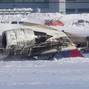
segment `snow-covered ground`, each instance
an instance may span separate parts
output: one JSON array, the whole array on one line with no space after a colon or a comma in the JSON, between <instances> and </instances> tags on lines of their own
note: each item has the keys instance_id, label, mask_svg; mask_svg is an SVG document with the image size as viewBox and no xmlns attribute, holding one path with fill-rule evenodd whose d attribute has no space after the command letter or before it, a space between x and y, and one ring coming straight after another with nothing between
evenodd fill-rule
<instances>
[{"instance_id":1,"label":"snow-covered ground","mask_svg":"<svg viewBox=\"0 0 89 89\"><path fill-rule=\"evenodd\" d=\"M1 57L0 66L0 89L89 89L89 58L69 58L50 61L44 60L27 60L30 58L11 57L13 58L7 58L3 61Z\"/></svg>"}]
</instances>

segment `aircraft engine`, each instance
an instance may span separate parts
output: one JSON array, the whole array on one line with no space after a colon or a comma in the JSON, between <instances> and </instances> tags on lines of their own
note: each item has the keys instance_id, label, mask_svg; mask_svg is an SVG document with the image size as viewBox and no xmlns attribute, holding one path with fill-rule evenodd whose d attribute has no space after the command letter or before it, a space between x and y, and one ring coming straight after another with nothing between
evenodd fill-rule
<instances>
[{"instance_id":1,"label":"aircraft engine","mask_svg":"<svg viewBox=\"0 0 89 89\"><path fill-rule=\"evenodd\" d=\"M60 53L60 51L62 51L61 53L64 51L65 52L69 50L72 51L70 50L75 50L73 51L74 53L76 48L75 46L70 40L64 33L60 32L57 33L57 31L53 30L52 31L55 33L51 34L46 33L49 31L51 30L49 30L46 32L43 32L40 30L34 30L33 28L33 30L29 28L30 29L26 28L18 28L20 29L15 29L4 31L2 34L2 52L7 54L8 55L20 55L33 57L35 56L39 57L45 55L43 56L47 56L47 58L53 57L56 53ZM80 56L78 55L76 54L76 56ZM72 53L71 51L70 53ZM63 54L59 54L61 55Z\"/></svg>"},{"instance_id":2,"label":"aircraft engine","mask_svg":"<svg viewBox=\"0 0 89 89\"><path fill-rule=\"evenodd\" d=\"M34 46L35 42L35 39L36 37L33 31L29 29L13 29L15 30L11 30L5 31L2 35L2 46L7 49L12 49L13 48L18 49L18 48L22 49L24 47L30 47Z\"/></svg>"}]
</instances>

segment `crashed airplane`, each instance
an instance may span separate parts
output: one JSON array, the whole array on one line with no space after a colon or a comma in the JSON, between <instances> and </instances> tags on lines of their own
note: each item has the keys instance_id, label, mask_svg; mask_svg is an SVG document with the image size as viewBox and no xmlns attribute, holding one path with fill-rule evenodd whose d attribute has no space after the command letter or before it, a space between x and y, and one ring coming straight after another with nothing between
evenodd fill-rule
<instances>
[{"instance_id":1,"label":"crashed airplane","mask_svg":"<svg viewBox=\"0 0 89 89\"><path fill-rule=\"evenodd\" d=\"M66 57L83 57L79 50L77 49L73 43L65 33L57 30L53 28L43 25L36 24L32 23L22 22L17 22L19 23L12 21L14 22L8 23L1 23L0 25L1 29L0 34L0 41L1 45L0 49L1 53L4 53L8 55L20 55L32 57L36 57L38 59L42 58L45 59L50 59L56 57L61 57L59 58Z\"/></svg>"}]
</instances>

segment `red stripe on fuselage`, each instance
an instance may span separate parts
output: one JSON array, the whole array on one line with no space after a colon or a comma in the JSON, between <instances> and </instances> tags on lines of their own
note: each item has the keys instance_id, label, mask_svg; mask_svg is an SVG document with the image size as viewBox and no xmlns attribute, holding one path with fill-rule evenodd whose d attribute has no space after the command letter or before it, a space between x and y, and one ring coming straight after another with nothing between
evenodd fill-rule
<instances>
[{"instance_id":1,"label":"red stripe on fuselage","mask_svg":"<svg viewBox=\"0 0 89 89\"><path fill-rule=\"evenodd\" d=\"M76 50L71 50L70 54L72 58L73 57L83 57L83 56L79 50L75 49Z\"/></svg>"}]
</instances>

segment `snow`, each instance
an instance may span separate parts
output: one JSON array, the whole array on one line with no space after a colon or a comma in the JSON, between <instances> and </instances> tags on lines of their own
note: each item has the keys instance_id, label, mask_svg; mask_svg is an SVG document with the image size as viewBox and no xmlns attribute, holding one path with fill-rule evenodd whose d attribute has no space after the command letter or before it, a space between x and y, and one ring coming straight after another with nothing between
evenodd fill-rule
<instances>
[{"instance_id":1,"label":"snow","mask_svg":"<svg viewBox=\"0 0 89 89\"><path fill-rule=\"evenodd\" d=\"M0 66L0 88L3 89L66 89L64 88L69 89L85 89L83 88L88 89L89 87L89 76L88 78L89 72L89 58L70 58L55 60L29 60L29 58L15 57L8 57L10 58L5 58L3 62L2 58L1 57Z\"/></svg>"},{"instance_id":2,"label":"snow","mask_svg":"<svg viewBox=\"0 0 89 89\"><path fill-rule=\"evenodd\" d=\"M83 58L65 58L54 60L31 60L30 58L20 57L9 57L1 56L0 54L0 89L89 89L89 54L83 54L86 56ZM56 12L56 15L50 14L44 14L39 16L39 13L35 15L37 15L37 16L30 14L32 15L28 15L28 18L25 18L25 16L11 16L14 18L8 17L10 16L4 17L0 16L0 20L4 21L4 20L8 22L10 20L16 20L16 18L20 20L28 20L30 19L27 19L31 17L31 21L35 21L39 22L38 20L44 17L44 19L51 19L56 17L57 18L61 18L62 21L65 21L66 24L68 21L66 22L66 19L70 20L69 21L70 23L67 24L70 24L71 19L72 17L72 20L74 16L74 21L80 17L80 16L86 18L86 20L88 19L89 15L87 14L79 15L77 16L76 14L72 16L68 16L68 17L64 15L58 14ZM35 16L36 20L33 19ZM42 23L45 21L43 20L41 22ZM2 23L2 28L4 27ZM62 18L63 17L65 18Z\"/></svg>"},{"instance_id":3,"label":"snow","mask_svg":"<svg viewBox=\"0 0 89 89\"><path fill-rule=\"evenodd\" d=\"M33 13L29 14L26 18L20 20L25 21L36 23L44 24L45 22L45 20L51 20L55 19L63 22L64 24L64 26L55 27L58 28L58 30L65 30L63 31L68 32L72 34L76 34L77 36L84 37L89 36L89 14L83 13L85 14L73 14L63 15L59 13ZM86 22L84 23L80 23L82 24L78 23L78 20L83 20ZM75 24L76 23L78 24Z\"/></svg>"},{"instance_id":4,"label":"snow","mask_svg":"<svg viewBox=\"0 0 89 89\"><path fill-rule=\"evenodd\" d=\"M64 22L65 26L63 27L59 27L60 31L62 29L66 32L68 32L72 34L76 34L76 35L81 37L85 37L89 36L89 23L86 22L89 22L89 14L71 14L69 15L63 15L62 18L59 19L63 22ZM86 21L82 23L77 22L80 20Z\"/></svg>"}]
</instances>

